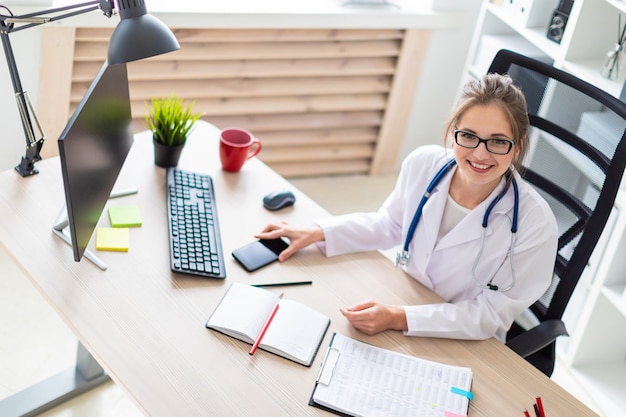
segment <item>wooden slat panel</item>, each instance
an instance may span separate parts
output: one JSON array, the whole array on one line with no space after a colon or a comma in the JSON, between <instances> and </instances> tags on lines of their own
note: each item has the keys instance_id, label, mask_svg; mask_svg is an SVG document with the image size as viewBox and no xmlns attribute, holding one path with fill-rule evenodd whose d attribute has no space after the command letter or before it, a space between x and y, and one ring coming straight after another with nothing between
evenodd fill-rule
<instances>
[{"instance_id":1,"label":"wooden slat panel","mask_svg":"<svg viewBox=\"0 0 626 417\"><path fill-rule=\"evenodd\" d=\"M375 127L357 127L355 128L344 128L313 130L305 130L299 131L295 130L285 131L265 131L256 135L262 140L264 148L277 147L289 147L306 146L314 144L319 145L329 145L355 143L362 143L375 144L379 130Z\"/></svg>"},{"instance_id":2,"label":"wooden slat panel","mask_svg":"<svg viewBox=\"0 0 626 417\"><path fill-rule=\"evenodd\" d=\"M329 175L354 174L367 174L369 169L370 162L367 158L362 160L344 161L317 161L306 163L301 162L297 163L279 163L270 165L274 170L284 177L303 177Z\"/></svg>"},{"instance_id":3,"label":"wooden slat panel","mask_svg":"<svg viewBox=\"0 0 626 417\"><path fill-rule=\"evenodd\" d=\"M108 39L104 39L100 41L93 41L83 42L77 41L74 46L75 51L74 60L75 62L90 61L102 62L106 59L108 47Z\"/></svg>"},{"instance_id":4,"label":"wooden slat panel","mask_svg":"<svg viewBox=\"0 0 626 417\"><path fill-rule=\"evenodd\" d=\"M213 60L225 60L242 58L253 59L330 58L397 56L401 41L393 40L375 41L358 41L352 42L348 41L330 42L294 42L272 43L259 42L223 43L210 43L186 44L182 45L180 50L174 52L176 59L194 61L202 57L209 57ZM162 55L162 59L167 59L167 55Z\"/></svg>"},{"instance_id":5,"label":"wooden slat panel","mask_svg":"<svg viewBox=\"0 0 626 417\"><path fill-rule=\"evenodd\" d=\"M276 42L315 41L359 40L382 39L403 39L403 30L397 29L381 29L377 30L363 29L303 29L299 30L283 29L172 29L179 43L204 42L240 42L271 41ZM112 28L78 28L76 36L77 40L83 42L108 42L112 32Z\"/></svg>"},{"instance_id":6,"label":"wooden slat panel","mask_svg":"<svg viewBox=\"0 0 626 417\"><path fill-rule=\"evenodd\" d=\"M341 160L370 159L375 148L371 145L342 145L336 144L331 146L310 146L288 147L262 149L261 153L259 153L259 158L270 165L282 162L296 162L319 161Z\"/></svg>"},{"instance_id":7,"label":"wooden slat panel","mask_svg":"<svg viewBox=\"0 0 626 417\"><path fill-rule=\"evenodd\" d=\"M284 132L335 128L340 129L348 127L373 127L378 128L382 119L382 112L348 112L326 113L285 114L263 115L251 115L217 116L204 119L221 128L230 127L240 127L248 130L260 136L264 131L280 131ZM134 130L139 131L147 129L142 115L134 115Z\"/></svg>"},{"instance_id":8,"label":"wooden slat panel","mask_svg":"<svg viewBox=\"0 0 626 417\"><path fill-rule=\"evenodd\" d=\"M209 119L218 127L239 126L247 129L260 135L265 131L287 131L313 129L321 129L370 126L368 127L378 127L382 120L382 112L347 112L325 113L285 114L257 116L258 115L243 115L227 117L216 116Z\"/></svg>"},{"instance_id":9,"label":"wooden slat panel","mask_svg":"<svg viewBox=\"0 0 626 417\"><path fill-rule=\"evenodd\" d=\"M326 42L289 42L279 43L259 42L182 44L180 50L175 52L179 60L197 59L198 56L206 56L213 60L235 59L245 57L245 59L282 59L305 58L331 58L397 56L401 42L397 40L374 40L372 41L348 41ZM168 58L163 54L163 59Z\"/></svg>"},{"instance_id":10,"label":"wooden slat panel","mask_svg":"<svg viewBox=\"0 0 626 417\"><path fill-rule=\"evenodd\" d=\"M110 27L94 28L81 28L76 28L76 42L93 42L108 43L114 28Z\"/></svg>"},{"instance_id":11,"label":"wooden slat panel","mask_svg":"<svg viewBox=\"0 0 626 417\"><path fill-rule=\"evenodd\" d=\"M241 60L212 61L208 60L182 61L169 60L157 61L149 59L133 62L128 64L129 81L134 82L151 80L212 79L244 77L258 78L277 77L346 76L371 75L393 75L395 71L396 57L373 57L371 58L357 58L345 59L339 58L321 59ZM93 61L75 62L73 77L74 82L90 82L101 66L102 61Z\"/></svg>"},{"instance_id":12,"label":"wooden slat panel","mask_svg":"<svg viewBox=\"0 0 626 417\"><path fill-rule=\"evenodd\" d=\"M102 57L102 59L92 61L80 62L73 61L72 78L72 82L74 86L77 82L83 85L89 85L96 75L100 69L104 62L105 58L106 57ZM129 66L127 66L127 70L131 69L129 64Z\"/></svg>"},{"instance_id":13,"label":"wooden slat panel","mask_svg":"<svg viewBox=\"0 0 626 417\"><path fill-rule=\"evenodd\" d=\"M364 94L360 95L316 96L303 95L305 96L263 97L223 98L195 100L195 110L208 116L248 114L302 113L307 112L353 111L372 110L378 110L383 111L386 105L386 94ZM147 100L142 101L134 100L131 107L133 114L145 114Z\"/></svg>"},{"instance_id":14,"label":"wooden slat panel","mask_svg":"<svg viewBox=\"0 0 626 417\"><path fill-rule=\"evenodd\" d=\"M172 53L152 57L151 60L189 60L196 61L200 57L212 60L252 59L332 58L363 57L397 56L401 42L397 40L376 40L370 41L307 42L287 42L281 43L259 42L219 43L199 43L181 44L181 49ZM80 61L96 60L106 55L108 43L76 42L75 60Z\"/></svg>"},{"instance_id":15,"label":"wooden slat panel","mask_svg":"<svg viewBox=\"0 0 626 417\"><path fill-rule=\"evenodd\" d=\"M174 92L180 97L186 99L249 97L278 96L318 95L325 94L331 95L369 93L379 92L384 93L388 92L391 84L391 76L364 76L358 77L277 78L273 79L255 79L241 78L222 80L181 80L173 84L156 81L134 82L130 85L131 94L134 100L148 100L153 97L167 97ZM90 83L73 83L71 101L79 102Z\"/></svg>"},{"instance_id":16,"label":"wooden slat panel","mask_svg":"<svg viewBox=\"0 0 626 417\"><path fill-rule=\"evenodd\" d=\"M416 31L405 41L405 30L389 29L348 29L344 30L314 29L175 29L182 50L128 64L134 131L145 130L145 103L154 97L168 96L173 93L188 101L196 100L196 109L204 114L203 119L220 127L236 126L250 130L264 142L264 149L259 157L285 176L302 176L373 172L394 163L402 136L426 44L428 32ZM76 32L70 105L72 111L82 97L105 58L111 28L78 28ZM376 169L372 167L372 160L377 160ZM383 143L379 135L384 130Z\"/></svg>"},{"instance_id":17,"label":"wooden slat panel","mask_svg":"<svg viewBox=\"0 0 626 417\"><path fill-rule=\"evenodd\" d=\"M402 39L404 35L403 30L395 29L382 29L378 30L360 29L303 29L299 30L281 29L216 29L204 30L183 29L174 31L180 43L201 42L201 43L210 42L288 42L335 41L375 40Z\"/></svg>"}]
</instances>

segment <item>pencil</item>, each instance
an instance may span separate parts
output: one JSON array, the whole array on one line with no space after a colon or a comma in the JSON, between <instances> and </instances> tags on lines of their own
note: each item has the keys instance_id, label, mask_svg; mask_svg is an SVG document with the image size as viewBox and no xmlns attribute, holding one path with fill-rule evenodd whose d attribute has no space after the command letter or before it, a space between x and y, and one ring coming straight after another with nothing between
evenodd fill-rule
<instances>
[{"instance_id":1,"label":"pencil","mask_svg":"<svg viewBox=\"0 0 626 417\"><path fill-rule=\"evenodd\" d=\"M539 416L542 417L546 417L543 406L542 402L541 397L536 397L536 401L539 412Z\"/></svg>"},{"instance_id":2,"label":"pencil","mask_svg":"<svg viewBox=\"0 0 626 417\"><path fill-rule=\"evenodd\" d=\"M279 307L279 302L277 302L272 309L272 310L266 321L263 325L260 331L249 352L249 355L253 355L256 351L261 341L273 319L276 314ZM283 294L281 293L278 299L282 298Z\"/></svg>"},{"instance_id":3,"label":"pencil","mask_svg":"<svg viewBox=\"0 0 626 417\"><path fill-rule=\"evenodd\" d=\"M308 285L312 284L312 281L296 281L294 282L285 282L271 283L267 283L251 284L251 286L256 287L272 287L281 286L302 285Z\"/></svg>"}]
</instances>

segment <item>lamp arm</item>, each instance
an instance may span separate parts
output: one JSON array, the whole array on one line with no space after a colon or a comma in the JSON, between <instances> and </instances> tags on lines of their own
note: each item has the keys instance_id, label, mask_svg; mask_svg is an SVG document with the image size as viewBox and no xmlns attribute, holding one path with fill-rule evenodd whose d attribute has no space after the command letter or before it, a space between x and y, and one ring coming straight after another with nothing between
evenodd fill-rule
<instances>
[{"instance_id":1,"label":"lamp arm","mask_svg":"<svg viewBox=\"0 0 626 417\"><path fill-rule=\"evenodd\" d=\"M112 0L94 0L73 5L59 7L21 15L0 15L0 21L5 22L6 30L3 26L3 29L11 33L50 22L62 20L69 17L75 16L100 9L106 17L110 17L113 15L114 5ZM57 15L55 14L73 9L71 12ZM14 26L21 23L25 24L22 26ZM54 16L45 16L50 14Z\"/></svg>"},{"instance_id":2,"label":"lamp arm","mask_svg":"<svg viewBox=\"0 0 626 417\"><path fill-rule=\"evenodd\" d=\"M100 8L107 17L111 17L114 9L113 0L95 0L70 6L66 6L18 16L0 14L0 36L13 86L26 141L26 151L20 162L15 168L23 177L39 173L34 164L42 159L40 153L46 137L27 93L22 86L9 36L10 33L53 21L61 20L65 18L89 12ZM72 12L50 17L44 17L40 15L57 13L80 8ZM16 28L15 23L27 23ZM33 122L37 126L38 134L36 134Z\"/></svg>"}]
</instances>

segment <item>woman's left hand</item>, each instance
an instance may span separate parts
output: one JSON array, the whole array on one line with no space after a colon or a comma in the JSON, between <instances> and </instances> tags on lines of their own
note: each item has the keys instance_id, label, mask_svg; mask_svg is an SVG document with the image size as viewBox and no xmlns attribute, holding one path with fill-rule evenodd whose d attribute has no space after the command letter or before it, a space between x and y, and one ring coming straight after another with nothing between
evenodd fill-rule
<instances>
[{"instance_id":1,"label":"woman's left hand","mask_svg":"<svg viewBox=\"0 0 626 417\"><path fill-rule=\"evenodd\" d=\"M387 305L373 301L367 301L348 308L340 308L340 312L346 317L353 327L369 335L373 335L382 331L390 329L397 330L407 330L408 326L404 309L399 306L395 306Z\"/></svg>"}]
</instances>

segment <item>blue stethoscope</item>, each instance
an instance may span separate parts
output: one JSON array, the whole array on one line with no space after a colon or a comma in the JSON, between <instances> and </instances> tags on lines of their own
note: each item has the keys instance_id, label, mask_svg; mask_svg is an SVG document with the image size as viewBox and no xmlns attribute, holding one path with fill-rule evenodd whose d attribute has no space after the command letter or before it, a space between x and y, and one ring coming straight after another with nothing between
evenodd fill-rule
<instances>
[{"instance_id":1,"label":"blue stethoscope","mask_svg":"<svg viewBox=\"0 0 626 417\"><path fill-rule=\"evenodd\" d=\"M502 197L507 193L509 186L508 184L494 199L487 208L483 217L482 228L481 245L473 265L472 272L472 277L476 285L483 289L505 292L513 288L516 281L513 263L513 250L517 228L519 205L519 192L516 180L513 177L511 183L513 185L514 195L514 203L509 254L511 258L511 282L506 288L500 288L490 282L486 284L481 284L476 277L476 269L481 257L484 245L485 234L488 222L488 218L492 210ZM456 159L451 159L437 172L431 181L421 199L408 230L405 242L402 250L398 251L395 262L396 266L401 265L406 265L410 257L409 252L409 246L422 213L423 208L433 190L450 169L456 165Z\"/></svg>"}]
</instances>

